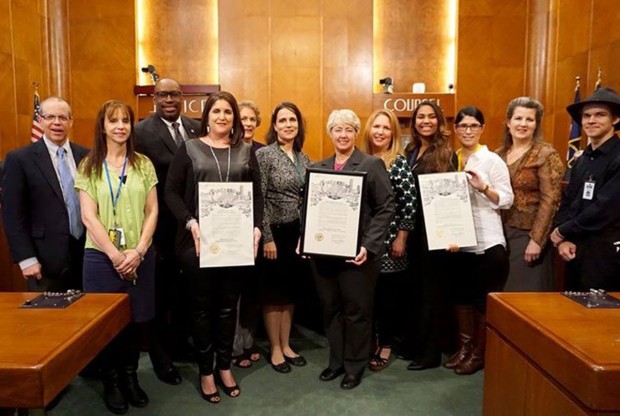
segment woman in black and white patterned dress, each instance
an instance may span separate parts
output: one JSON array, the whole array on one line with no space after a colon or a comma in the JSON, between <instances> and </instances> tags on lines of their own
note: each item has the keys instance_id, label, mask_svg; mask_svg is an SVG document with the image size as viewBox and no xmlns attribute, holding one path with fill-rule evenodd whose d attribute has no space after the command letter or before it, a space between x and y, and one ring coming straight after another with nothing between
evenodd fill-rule
<instances>
[{"instance_id":1,"label":"woman in black and white patterned dress","mask_svg":"<svg viewBox=\"0 0 620 416\"><path fill-rule=\"evenodd\" d=\"M416 191L414 179L406 159L402 154L403 149L398 118L390 111L381 109L374 112L369 116L364 132L362 147L364 151L383 160L387 168L395 198L395 215L388 228L388 235L385 242L387 252L382 256L380 273L375 292L375 328L377 340L377 348L369 364L370 369L376 371L383 370L388 364L393 345L401 330L402 305L405 300L402 296L403 290L402 283L409 265L406 247L406 243L409 233L414 227L416 204Z\"/></svg>"}]
</instances>

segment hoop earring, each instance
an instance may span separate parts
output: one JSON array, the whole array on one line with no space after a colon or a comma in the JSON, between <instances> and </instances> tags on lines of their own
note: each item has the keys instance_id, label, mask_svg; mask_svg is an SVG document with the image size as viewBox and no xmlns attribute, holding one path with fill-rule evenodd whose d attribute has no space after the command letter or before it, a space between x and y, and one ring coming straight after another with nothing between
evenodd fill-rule
<instances>
[{"instance_id":1,"label":"hoop earring","mask_svg":"<svg viewBox=\"0 0 620 416\"><path fill-rule=\"evenodd\" d=\"M206 129L207 134L208 134L210 130L208 125L207 124Z\"/></svg>"},{"instance_id":2,"label":"hoop earring","mask_svg":"<svg viewBox=\"0 0 620 416\"><path fill-rule=\"evenodd\" d=\"M234 128L231 128L231 130L229 134L230 137L233 137L234 133Z\"/></svg>"}]
</instances>

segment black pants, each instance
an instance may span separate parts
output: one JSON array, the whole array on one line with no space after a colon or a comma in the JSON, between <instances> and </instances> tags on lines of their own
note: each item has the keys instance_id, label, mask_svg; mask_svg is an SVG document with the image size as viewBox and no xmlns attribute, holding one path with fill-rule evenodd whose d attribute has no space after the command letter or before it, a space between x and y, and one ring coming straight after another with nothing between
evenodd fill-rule
<instances>
[{"instance_id":1,"label":"black pants","mask_svg":"<svg viewBox=\"0 0 620 416\"><path fill-rule=\"evenodd\" d=\"M183 349L187 344L191 331L189 303L189 293L187 279L181 271L175 255L173 244L159 243L156 247L155 286L155 317L151 322L149 333L149 355L154 368L164 369L172 364L172 356L176 353L184 353Z\"/></svg>"},{"instance_id":2,"label":"black pants","mask_svg":"<svg viewBox=\"0 0 620 416\"><path fill-rule=\"evenodd\" d=\"M591 236L575 242L577 247L576 252L576 257L572 260L566 263L566 290L588 291L590 288L599 289L603 289L607 291L616 291L620 290L620 251L616 251L620 248L620 245L617 246L613 243L620 240L620 236L616 235L605 235L601 236Z\"/></svg>"},{"instance_id":3,"label":"black pants","mask_svg":"<svg viewBox=\"0 0 620 416\"><path fill-rule=\"evenodd\" d=\"M188 276L190 291L190 303L192 319L194 343L198 351L198 362L201 375L209 375L213 373L214 363L214 357L218 369L230 369L237 314L237 306L240 290L246 274L250 272L248 267L199 268L199 258L195 255L195 249L192 247L184 252L180 260L183 271Z\"/></svg>"},{"instance_id":4,"label":"black pants","mask_svg":"<svg viewBox=\"0 0 620 416\"><path fill-rule=\"evenodd\" d=\"M403 305L406 300L404 296L404 288L403 284L407 274L404 272L393 272L389 273L380 273L376 287L375 298L375 331L377 338L377 342L380 347L393 347L396 338L399 338L402 327L403 319Z\"/></svg>"},{"instance_id":5,"label":"black pants","mask_svg":"<svg viewBox=\"0 0 620 416\"><path fill-rule=\"evenodd\" d=\"M452 275L452 303L460 305L473 305L476 310L482 314L486 314L486 302L488 293L502 291L508 275L509 269L509 262L507 253L505 249L502 245L496 245L486 250L483 254L460 252L453 255L454 259L455 271Z\"/></svg>"},{"instance_id":6,"label":"black pants","mask_svg":"<svg viewBox=\"0 0 620 416\"><path fill-rule=\"evenodd\" d=\"M332 369L344 368L347 374L358 375L362 373L368 362L371 344L374 291L379 271L379 261L375 258L369 258L363 265L357 266L346 263L342 260L315 259L311 262L319 297L323 307L324 322L328 341L330 347L329 366Z\"/></svg>"},{"instance_id":7,"label":"black pants","mask_svg":"<svg viewBox=\"0 0 620 416\"><path fill-rule=\"evenodd\" d=\"M448 302L449 276L451 272L452 254L441 250L428 251L426 240L419 238L410 245L410 267L406 281L407 302L405 324L403 328L403 345L401 353L405 358L414 360L423 365L434 365L440 362L442 350L450 350L451 339L446 339L446 334L451 334L450 328L453 318Z\"/></svg>"}]
</instances>

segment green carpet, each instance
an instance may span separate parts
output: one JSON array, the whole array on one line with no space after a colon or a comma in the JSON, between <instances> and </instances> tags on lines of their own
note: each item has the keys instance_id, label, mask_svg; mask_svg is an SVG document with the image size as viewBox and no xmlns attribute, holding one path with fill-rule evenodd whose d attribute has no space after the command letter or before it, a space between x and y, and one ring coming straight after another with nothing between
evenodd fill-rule
<instances>
[{"instance_id":1,"label":"green carpet","mask_svg":"<svg viewBox=\"0 0 620 416\"><path fill-rule=\"evenodd\" d=\"M483 372L470 376L457 376L452 371L442 368L416 372L406 370L407 362L395 359L384 371L376 373L366 370L361 386L349 391L342 390L339 385L340 379L329 382L321 382L317 377L327 364L327 343L325 338L309 330L297 327L292 342L293 347L308 359L308 365L301 368L294 367L292 372L287 374L276 373L264 359L248 369L233 368L236 379L241 387L241 396L234 399L222 394L222 401L216 405L205 402L199 394L197 365L188 363L179 363L178 367L184 379L180 386L171 386L161 383L154 374L147 355L143 354L140 361L139 377L141 385L150 397L150 404L142 409L130 407L128 415L250 415L254 416L289 415L293 416L316 415L379 415L384 416L399 415L432 416L455 415L482 415L482 396ZM112 415L105 407L102 398L103 387L98 380L86 380L78 377L73 381L57 406L48 412L48 416L90 415ZM266 344L263 339L256 343L265 352Z\"/></svg>"}]
</instances>

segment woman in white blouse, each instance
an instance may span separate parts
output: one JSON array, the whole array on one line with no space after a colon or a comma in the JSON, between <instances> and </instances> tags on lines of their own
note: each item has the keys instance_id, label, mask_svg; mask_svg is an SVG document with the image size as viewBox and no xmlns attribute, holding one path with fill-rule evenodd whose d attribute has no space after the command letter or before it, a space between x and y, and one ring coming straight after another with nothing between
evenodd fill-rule
<instances>
[{"instance_id":1,"label":"woman in white blouse","mask_svg":"<svg viewBox=\"0 0 620 416\"><path fill-rule=\"evenodd\" d=\"M459 349L444 365L459 374L472 374L483 368L486 326L485 312L487 293L495 291L501 291L508 275L509 265L500 213L500 209L507 209L512 205L513 197L508 168L501 158L479 142L484 129L484 116L477 107L465 107L458 112L455 121L455 131L462 147L457 151L459 171L464 171L468 174L469 189L477 241L477 246L459 248L451 245L448 250L458 252L455 256L455 270L459 273L453 273L452 296L457 316Z\"/></svg>"}]
</instances>

